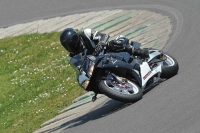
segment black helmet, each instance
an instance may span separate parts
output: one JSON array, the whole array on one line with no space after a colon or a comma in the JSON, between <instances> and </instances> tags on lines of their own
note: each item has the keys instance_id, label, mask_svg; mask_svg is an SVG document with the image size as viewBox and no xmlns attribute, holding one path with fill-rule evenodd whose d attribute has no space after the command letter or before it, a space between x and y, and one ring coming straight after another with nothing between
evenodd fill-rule
<instances>
[{"instance_id":1,"label":"black helmet","mask_svg":"<svg viewBox=\"0 0 200 133\"><path fill-rule=\"evenodd\" d=\"M80 37L78 33L73 29L72 28L68 28L64 30L60 35L60 41L63 47L69 52L75 54L80 53L80 50L82 50L81 47L83 46L81 46L82 44L80 42Z\"/></svg>"}]
</instances>

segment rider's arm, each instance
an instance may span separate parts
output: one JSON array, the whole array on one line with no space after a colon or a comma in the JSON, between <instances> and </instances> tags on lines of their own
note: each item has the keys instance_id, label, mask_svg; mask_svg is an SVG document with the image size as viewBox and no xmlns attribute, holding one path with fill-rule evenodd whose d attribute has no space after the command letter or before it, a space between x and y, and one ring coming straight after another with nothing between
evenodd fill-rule
<instances>
[{"instance_id":1,"label":"rider's arm","mask_svg":"<svg viewBox=\"0 0 200 133\"><path fill-rule=\"evenodd\" d=\"M109 39L109 35L101 33L93 29L85 29L82 33L82 37L84 38L85 42L89 42L85 44L87 49L88 47L91 51L91 47L92 47L93 50L92 50L94 53L92 54L97 54L101 51L103 47L107 45Z\"/></svg>"},{"instance_id":2,"label":"rider's arm","mask_svg":"<svg viewBox=\"0 0 200 133\"><path fill-rule=\"evenodd\" d=\"M101 33L93 29L85 29L83 32L84 35L87 39L87 41L88 39L93 47L94 49L96 44L97 45L99 42L107 44L110 36L106 34Z\"/></svg>"},{"instance_id":3,"label":"rider's arm","mask_svg":"<svg viewBox=\"0 0 200 133\"><path fill-rule=\"evenodd\" d=\"M92 38L93 40L97 40L102 43L107 44L110 36L108 34L104 34L92 29L91 28Z\"/></svg>"}]
</instances>

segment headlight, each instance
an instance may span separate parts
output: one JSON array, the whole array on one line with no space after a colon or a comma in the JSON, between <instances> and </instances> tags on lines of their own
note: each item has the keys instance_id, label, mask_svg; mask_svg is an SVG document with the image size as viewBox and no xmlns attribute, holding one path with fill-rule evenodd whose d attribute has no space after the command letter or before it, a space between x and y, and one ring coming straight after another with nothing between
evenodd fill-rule
<instances>
[{"instance_id":1,"label":"headlight","mask_svg":"<svg viewBox=\"0 0 200 133\"><path fill-rule=\"evenodd\" d=\"M88 74L91 78L93 72L95 63L93 62L92 62L90 67L88 71Z\"/></svg>"}]
</instances>

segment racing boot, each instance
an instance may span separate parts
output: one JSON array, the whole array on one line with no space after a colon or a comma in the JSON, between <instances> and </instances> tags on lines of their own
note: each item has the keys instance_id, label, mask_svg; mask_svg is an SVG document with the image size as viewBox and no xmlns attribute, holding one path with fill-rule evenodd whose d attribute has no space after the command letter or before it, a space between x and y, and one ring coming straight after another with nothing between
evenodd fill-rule
<instances>
[{"instance_id":1,"label":"racing boot","mask_svg":"<svg viewBox=\"0 0 200 133\"><path fill-rule=\"evenodd\" d=\"M149 58L149 50L148 49L134 48L132 51L134 56L141 56L143 58Z\"/></svg>"}]
</instances>

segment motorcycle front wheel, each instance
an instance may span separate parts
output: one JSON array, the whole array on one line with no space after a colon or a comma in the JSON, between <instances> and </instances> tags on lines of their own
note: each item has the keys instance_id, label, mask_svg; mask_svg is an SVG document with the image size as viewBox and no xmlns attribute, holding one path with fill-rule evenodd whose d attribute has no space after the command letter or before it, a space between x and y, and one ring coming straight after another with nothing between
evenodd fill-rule
<instances>
[{"instance_id":1,"label":"motorcycle front wheel","mask_svg":"<svg viewBox=\"0 0 200 133\"><path fill-rule=\"evenodd\" d=\"M113 79L105 79L100 81L98 87L101 92L107 96L115 100L128 103L129 102L136 102L142 98L143 94L143 92L141 88L139 87L133 82L127 79L123 79L124 81L120 83Z\"/></svg>"}]
</instances>

